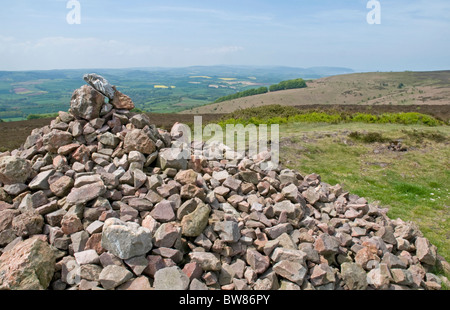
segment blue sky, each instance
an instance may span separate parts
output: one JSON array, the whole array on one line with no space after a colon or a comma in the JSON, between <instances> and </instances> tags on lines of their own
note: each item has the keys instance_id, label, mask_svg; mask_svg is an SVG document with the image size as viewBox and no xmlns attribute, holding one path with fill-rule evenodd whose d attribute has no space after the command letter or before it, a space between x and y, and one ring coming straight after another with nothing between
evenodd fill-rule
<instances>
[{"instance_id":1,"label":"blue sky","mask_svg":"<svg viewBox=\"0 0 450 310\"><path fill-rule=\"evenodd\" d=\"M68 0L16 0L2 3L0 13L0 70L70 69L77 68L175 67L197 65L280 65L297 67L330 66L348 67L358 71L450 70L450 0L379 0L381 7L381 25L369 25L365 19L370 10L366 6L369 0L316 0L312 1L270 0L188 0L150 0L78 0L81 6L81 25L69 25L65 19L70 10L66 8Z\"/></svg>"}]
</instances>

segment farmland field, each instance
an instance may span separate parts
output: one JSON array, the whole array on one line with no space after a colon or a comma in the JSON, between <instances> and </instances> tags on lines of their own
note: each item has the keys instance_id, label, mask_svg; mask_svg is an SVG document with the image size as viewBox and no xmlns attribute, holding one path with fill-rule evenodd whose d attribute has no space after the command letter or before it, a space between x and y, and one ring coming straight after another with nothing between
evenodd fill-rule
<instances>
[{"instance_id":1,"label":"farmland field","mask_svg":"<svg viewBox=\"0 0 450 310\"><path fill-rule=\"evenodd\" d=\"M85 83L82 78L84 74L94 72L104 76L121 91L131 97L137 108L146 112L161 113L174 113L190 109L210 103L221 97L252 88L271 85L285 79L300 78L319 78L327 75L326 70L320 70L320 74L310 70L298 68L272 67L263 68L255 67L231 67L220 66L216 67L195 67L171 69L162 68L150 69L103 69L36 71L22 72L0 72L0 119L7 121L25 120L29 114L45 114L68 110L73 91ZM339 72L344 73L352 71L344 68L338 69L330 68L329 72L335 73Z\"/></svg>"}]
</instances>

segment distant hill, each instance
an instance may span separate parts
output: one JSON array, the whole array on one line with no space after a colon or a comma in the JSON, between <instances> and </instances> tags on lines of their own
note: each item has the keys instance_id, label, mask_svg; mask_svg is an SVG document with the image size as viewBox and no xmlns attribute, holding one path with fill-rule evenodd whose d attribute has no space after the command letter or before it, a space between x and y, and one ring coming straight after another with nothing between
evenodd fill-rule
<instances>
[{"instance_id":1,"label":"distant hill","mask_svg":"<svg viewBox=\"0 0 450 310\"><path fill-rule=\"evenodd\" d=\"M307 82L308 88L281 91L252 96L199 107L186 111L182 113L229 113L238 109L275 104L294 106L305 105L388 105L450 105L450 71L432 71L430 72L391 72L355 73L326 77Z\"/></svg>"}]
</instances>

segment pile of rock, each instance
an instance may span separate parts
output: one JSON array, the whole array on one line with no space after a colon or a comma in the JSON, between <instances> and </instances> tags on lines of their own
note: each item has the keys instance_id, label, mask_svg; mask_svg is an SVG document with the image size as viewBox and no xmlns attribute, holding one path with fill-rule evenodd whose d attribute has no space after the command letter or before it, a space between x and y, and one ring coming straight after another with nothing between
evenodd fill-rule
<instances>
[{"instance_id":1,"label":"pile of rock","mask_svg":"<svg viewBox=\"0 0 450 310\"><path fill-rule=\"evenodd\" d=\"M69 113L63 112L48 126L34 130L20 149L0 154L0 289L129 289L182 289L263 290L286 289L352 290L361 289L438 289L446 279L430 272L436 268L449 268L447 264L413 223L389 219L383 209L343 190L339 185L333 186L323 183L318 175L303 176L293 170L265 170L271 154L266 152L251 158L235 158L223 145L224 159L210 160L198 153L189 160L174 156L172 147L180 132L175 128L171 133L154 127L145 115L131 113L134 103L100 76L93 74L84 77L88 84L74 92Z\"/></svg>"}]
</instances>

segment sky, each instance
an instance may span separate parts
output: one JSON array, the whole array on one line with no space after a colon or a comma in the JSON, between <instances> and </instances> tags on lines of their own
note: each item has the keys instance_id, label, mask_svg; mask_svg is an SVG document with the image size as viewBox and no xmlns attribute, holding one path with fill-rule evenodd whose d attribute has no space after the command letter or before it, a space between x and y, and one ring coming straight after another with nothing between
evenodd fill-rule
<instances>
[{"instance_id":1,"label":"sky","mask_svg":"<svg viewBox=\"0 0 450 310\"><path fill-rule=\"evenodd\" d=\"M182 67L198 65L238 65L308 67L323 66L345 67L360 71L421 71L450 69L450 0L380 0L380 24L368 24L367 15L376 7L368 6L369 0L225 0L126 0L16 0L0 2L0 70L31 70L152 67ZM68 17L80 17L80 24L69 24ZM79 15L73 15L72 3L79 3Z\"/></svg>"}]
</instances>

